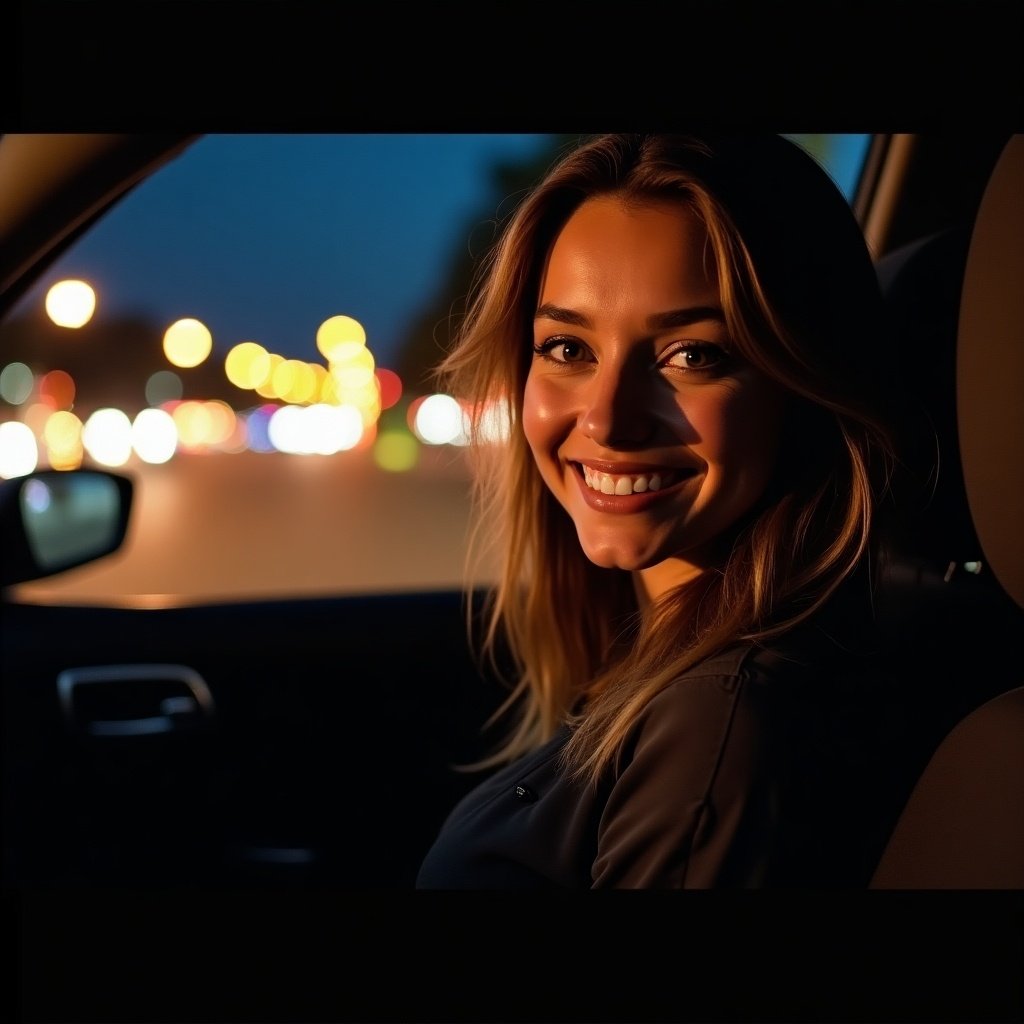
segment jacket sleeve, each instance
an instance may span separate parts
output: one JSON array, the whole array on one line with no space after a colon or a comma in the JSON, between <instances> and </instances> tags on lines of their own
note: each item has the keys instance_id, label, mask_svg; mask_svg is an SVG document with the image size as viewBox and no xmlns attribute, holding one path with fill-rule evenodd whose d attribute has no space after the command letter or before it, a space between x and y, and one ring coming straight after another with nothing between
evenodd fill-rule
<instances>
[{"instance_id":1,"label":"jacket sleeve","mask_svg":"<svg viewBox=\"0 0 1024 1024\"><path fill-rule=\"evenodd\" d=\"M683 676L652 699L621 750L598 827L598 845L592 871L593 888L668 889L757 886L766 869L771 852L776 820L772 737L762 687L743 674Z\"/></svg>"}]
</instances>

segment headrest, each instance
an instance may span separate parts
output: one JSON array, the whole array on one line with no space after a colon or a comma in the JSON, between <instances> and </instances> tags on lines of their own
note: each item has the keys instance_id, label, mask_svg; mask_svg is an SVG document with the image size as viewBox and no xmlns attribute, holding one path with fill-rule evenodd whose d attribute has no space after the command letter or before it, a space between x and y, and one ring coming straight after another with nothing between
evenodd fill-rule
<instances>
[{"instance_id":1,"label":"headrest","mask_svg":"<svg viewBox=\"0 0 1024 1024\"><path fill-rule=\"evenodd\" d=\"M963 475L970 512L988 564L1005 591L1024 609L1024 134L1012 135L992 173L975 219L965 268L958 323L956 371L956 404Z\"/></svg>"},{"instance_id":2,"label":"headrest","mask_svg":"<svg viewBox=\"0 0 1024 1024\"><path fill-rule=\"evenodd\" d=\"M897 348L885 358L885 371L898 377L902 397L900 449L903 466L897 511L902 533L898 545L901 558L924 562L941 576L950 563L976 562L981 556L981 547L969 509L961 465L956 409L956 357L960 296L971 232L970 225L960 225L900 247L878 260L876 269L888 310L890 327Z\"/></svg>"},{"instance_id":3,"label":"headrest","mask_svg":"<svg viewBox=\"0 0 1024 1024\"><path fill-rule=\"evenodd\" d=\"M903 449L912 486L903 496L901 554L926 562L941 574L949 566L979 565L996 587L1024 609L1024 270L1024 135L1012 136L996 163L973 223L957 225L894 250L878 261L876 268L898 344L891 367L900 376L906 398Z\"/></svg>"}]
</instances>

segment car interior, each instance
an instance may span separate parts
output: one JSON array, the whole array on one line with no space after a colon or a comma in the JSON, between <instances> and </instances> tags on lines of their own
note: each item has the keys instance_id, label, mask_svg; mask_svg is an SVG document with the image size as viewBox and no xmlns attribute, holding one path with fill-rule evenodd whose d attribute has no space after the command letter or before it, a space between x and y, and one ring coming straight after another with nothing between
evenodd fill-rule
<instances>
[{"instance_id":1,"label":"car interior","mask_svg":"<svg viewBox=\"0 0 1024 1024\"><path fill-rule=\"evenodd\" d=\"M493 671L473 658L466 642L466 618L477 610L454 591L153 608L37 604L17 599L15 584L66 570L117 551L129 523L133 484L125 474L86 469L70 472L41 471L0 483L3 560L3 867L5 887L129 885L300 888L324 884L370 889L407 889L442 818L479 776L453 770L485 751L482 724L504 695ZM968 145L942 136L877 136L854 205L865 229L892 317L896 354L865 353L905 384L909 429L898 541L877 597L886 643L886 701L912 710L916 728L898 737L902 763L891 778L872 780L891 803L892 833L870 885L890 889L1024 889L1024 680L1020 672L1024 618L1024 561L1019 532L1024 495L1021 408L1012 384L1022 378L1022 136L993 132ZM12 241L0 258L5 312L36 275L127 190L186 148L195 136L7 136L0 139L0 167L39 166L22 193L0 195L0 226Z\"/></svg>"},{"instance_id":2,"label":"car interior","mask_svg":"<svg viewBox=\"0 0 1024 1024\"><path fill-rule=\"evenodd\" d=\"M186 603L167 607L31 600L18 587L118 555L138 496L130 473L87 467L0 480L0 679L2 686L2 885L20 965L14 1017L34 1021L379 1019L380 1006L458 1006L474 1020L538 1019L532 982L554 975L537 953L544 941L560 942L582 910L554 900L549 938L537 907L475 899L468 904L398 906L390 896L411 889L418 864L448 810L480 777L456 769L487 750L485 722L504 695L495 666L477 662L466 641L466 624L481 607L454 590ZM1024 331L1024 136L996 131L875 135L852 203L872 250L891 317L893 352L866 345L865 356L902 382L907 420L892 557L878 585L877 614L884 642L879 661L877 726L900 760L864 766L864 793L885 803L886 836L865 838L865 849L883 848L868 889L896 896L1024 891L1024 552L1018 525L1024 520L1024 405L1019 401ZM704 939L665 941L678 920L720 921L731 964L750 953L736 992L791 992L804 1009L784 1019L825 1019L813 1005L831 1006L840 975L847 1020L870 1019L871 999L838 968L887 977L886 1019L983 1020L1010 1020L998 986L1019 975L1020 931L1001 938L990 920L948 903L856 904L848 919L843 894L814 893L807 909L789 893L780 904L646 904L642 923L607 905L582 916L598 954L616 933L615 963L644 982L604 989L605 1020L694 1019L606 1014L658 998L726 1014L736 998L687 974L678 952L701 965ZM0 200L0 318L7 314L36 277L133 187L185 151L197 135L0 135ZM762 948L787 922L806 929L802 957L776 977ZM951 989L972 1006L969 1016L945 1016ZM547 1007L576 1002L571 985ZM441 1020L417 1011L387 1020Z\"/></svg>"}]
</instances>

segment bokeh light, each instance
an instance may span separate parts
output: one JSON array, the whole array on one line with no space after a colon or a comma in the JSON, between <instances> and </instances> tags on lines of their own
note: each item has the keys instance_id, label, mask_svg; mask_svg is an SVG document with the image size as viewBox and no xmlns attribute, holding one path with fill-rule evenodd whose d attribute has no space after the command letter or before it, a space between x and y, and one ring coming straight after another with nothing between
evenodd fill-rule
<instances>
[{"instance_id":1,"label":"bokeh light","mask_svg":"<svg viewBox=\"0 0 1024 1024\"><path fill-rule=\"evenodd\" d=\"M189 400L177 404L171 412L176 428L180 444L187 448L198 448L207 443L213 429L212 417L205 403L197 400Z\"/></svg>"},{"instance_id":2,"label":"bokeh light","mask_svg":"<svg viewBox=\"0 0 1024 1024\"><path fill-rule=\"evenodd\" d=\"M212 349L212 336L208 328L197 319L185 318L175 322L166 330L163 340L163 349L166 357L173 365L184 368L191 368L199 365L208 357Z\"/></svg>"},{"instance_id":3,"label":"bokeh light","mask_svg":"<svg viewBox=\"0 0 1024 1024\"><path fill-rule=\"evenodd\" d=\"M269 437L269 423L278 406L271 404L266 404L250 411L245 417L245 423L248 449L252 451L266 453L276 451Z\"/></svg>"},{"instance_id":4,"label":"bokeh light","mask_svg":"<svg viewBox=\"0 0 1024 1024\"><path fill-rule=\"evenodd\" d=\"M236 428L237 419L234 410L224 401L218 399L205 401L203 405L209 416L209 426L205 444L209 446L220 446L229 442Z\"/></svg>"},{"instance_id":5,"label":"bokeh light","mask_svg":"<svg viewBox=\"0 0 1024 1024\"><path fill-rule=\"evenodd\" d=\"M265 347L253 341L243 341L232 347L225 359L225 370L228 380L237 387L248 390L253 390L266 382L270 378L272 367L270 355Z\"/></svg>"},{"instance_id":6,"label":"bokeh light","mask_svg":"<svg viewBox=\"0 0 1024 1024\"><path fill-rule=\"evenodd\" d=\"M38 464L39 453L35 434L26 424L15 421L0 423L0 478L9 479L25 475L35 470Z\"/></svg>"},{"instance_id":7,"label":"bokeh light","mask_svg":"<svg viewBox=\"0 0 1024 1024\"><path fill-rule=\"evenodd\" d=\"M335 379L342 395L351 389L360 389L375 380L375 369L373 355L365 348L343 361L333 361L331 367L331 374Z\"/></svg>"},{"instance_id":8,"label":"bokeh light","mask_svg":"<svg viewBox=\"0 0 1024 1024\"><path fill-rule=\"evenodd\" d=\"M299 453L303 451L301 421L301 410L295 406L282 406L277 409L271 417L268 424L268 437L276 450L289 453Z\"/></svg>"},{"instance_id":9,"label":"bokeh light","mask_svg":"<svg viewBox=\"0 0 1024 1024\"><path fill-rule=\"evenodd\" d=\"M0 398L12 405L20 405L26 401L32 393L34 386L34 376L31 369L25 364L21 362L13 362L6 365L0 373Z\"/></svg>"},{"instance_id":10,"label":"bokeh light","mask_svg":"<svg viewBox=\"0 0 1024 1024\"><path fill-rule=\"evenodd\" d=\"M268 426L268 438L277 451L293 454L332 454L356 447L362 438L364 430L363 421L358 409L348 405L336 406L319 403L306 407L288 405L278 408L271 417Z\"/></svg>"},{"instance_id":11,"label":"bokeh light","mask_svg":"<svg viewBox=\"0 0 1024 1024\"><path fill-rule=\"evenodd\" d=\"M403 391L402 381L395 371L385 368L377 367L375 372L380 392L380 405L383 410L393 407L401 398Z\"/></svg>"},{"instance_id":12,"label":"bokeh light","mask_svg":"<svg viewBox=\"0 0 1024 1024\"><path fill-rule=\"evenodd\" d=\"M132 446L142 461L151 464L162 464L168 462L175 454L178 442L178 434L173 416L164 410L156 408L148 408L140 411L132 423L132 431L131 436Z\"/></svg>"},{"instance_id":13,"label":"bokeh light","mask_svg":"<svg viewBox=\"0 0 1024 1024\"><path fill-rule=\"evenodd\" d=\"M183 393L183 383L178 374L169 370L161 370L152 374L147 380L145 387L145 395L147 403L155 408L167 402L181 400Z\"/></svg>"},{"instance_id":14,"label":"bokeh light","mask_svg":"<svg viewBox=\"0 0 1024 1024\"><path fill-rule=\"evenodd\" d=\"M354 318L344 315L336 315L323 322L318 329L316 336L317 348L329 363L340 357L334 353L346 352L351 346L362 347L366 345L366 332L362 325Z\"/></svg>"},{"instance_id":15,"label":"bokeh light","mask_svg":"<svg viewBox=\"0 0 1024 1024\"><path fill-rule=\"evenodd\" d=\"M115 408L102 408L93 412L85 422L82 438L85 449L96 462L109 467L123 466L129 459L132 452L132 424L125 412Z\"/></svg>"},{"instance_id":16,"label":"bokeh light","mask_svg":"<svg viewBox=\"0 0 1024 1024\"><path fill-rule=\"evenodd\" d=\"M435 445L457 443L464 437L463 416L462 407L453 397L438 393L426 397L418 406L413 419L413 430L417 437L425 443Z\"/></svg>"},{"instance_id":17,"label":"bokeh light","mask_svg":"<svg viewBox=\"0 0 1024 1024\"><path fill-rule=\"evenodd\" d=\"M285 362L284 357L276 353L269 353L270 365L266 380L261 384L255 387L256 393L262 397L270 399L276 399L279 397L275 389L274 382L274 375L278 367Z\"/></svg>"},{"instance_id":18,"label":"bokeh light","mask_svg":"<svg viewBox=\"0 0 1024 1024\"><path fill-rule=\"evenodd\" d=\"M316 397L318 390L318 381L312 366L300 359L286 359L273 370L272 384L278 397L291 404L300 404L308 402Z\"/></svg>"},{"instance_id":19,"label":"bokeh light","mask_svg":"<svg viewBox=\"0 0 1024 1024\"><path fill-rule=\"evenodd\" d=\"M81 464L85 452L82 439L83 425L79 417L70 411L60 410L55 412L48 418L43 431L43 440L47 450L47 456L50 466L55 469L67 470L78 468Z\"/></svg>"},{"instance_id":20,"label":"bokeh light","mask_svg":"<svg viewBox=\"0 0 1024 1024\"><path fill-rule=\"evenodd\" d=\"M50 400L33 403L26 408L21 419L36 437L42 437L47 421L56 409Z\"/></svg>"},{"instance_id":21,"label":"bokeh light","mask_svg":"<svg viewBox=\"0 0 1024 1024\"><path fill-rule=\"evenodd\" d=\"M63 280L53 285L48 291L45 298L45 309L52 322L59 326L70 328L81 328L92 318L96 304L96 295L92 287L82 280Z\"/></svg>"},{"instance_id":22,"label":"bokeh light","mask_svg":"<svg viewBox=\"0 0 1024 1024\"><path fill-rule=\"evenodd\" d=\"M236 454L245 451L248 446L248 439L247 420L245 416L236 414L233 409L231 419L233 424L230 434L217 444L217 449L222 452L230 454Z\"/></svg>"},{"instance_id":23,"label":"bokeh light","mask_svg":"<svg viewBox=\"0 0 1024 1024\"><path fill-rule=\"evenodd\" d=\"M412 469L419 460L420 446L416 438L406 431L392 428L381 432L377 437L373 449L373 457L377 467L390 472L404 472Z\"/></svg>"},{"instance_id":24,"label":"bokeh light","mask_svg":"<svg viewBox=\"0 0 1024 1024\"><path fill-rule=\"evenodd\" d=\"M39 385L39 394L42 399L51 401L55 409L70 409L73 405L76 392L76 387L73 379L70 374L65 371L57 369L47 372L41 379Z\"/></svg>"}]
</instances>

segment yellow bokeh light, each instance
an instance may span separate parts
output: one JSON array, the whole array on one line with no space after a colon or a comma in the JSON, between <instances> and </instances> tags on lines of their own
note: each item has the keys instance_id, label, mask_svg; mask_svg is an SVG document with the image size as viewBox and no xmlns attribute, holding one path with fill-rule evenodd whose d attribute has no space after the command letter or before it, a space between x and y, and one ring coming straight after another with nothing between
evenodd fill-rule
<instances>
[{"instance_id":1,"label":"yellow bokeh light","mask_svg":"<svg viewBox=\"0 0 1024 1024\"><path fill-rule=\"evenodd\" d=\"M337 405L342 403L342 397L336 381L332 375L328 373L321 379L319 391L319 401L324 403Z\"/></svg>"},{"instance_id":2,"label":"yellow bokeh light","mask_svg":"<svg viewBox=\"0 0 1024 1024\"><path fill-rule=\"evenodd\" d=\"M293 385L295 379L297 366L300 365L298 360L292 359L282 359L273 369L270 381L274 396L283 399Z\"/></svg>"},{"instance_id":3,"label":"yellow bokeh light","mask_svg":"<svg viewBox=\"0 0 1024 1024\"><path fill-rule=\"evenodd\" d=\"M297 404L308 403L316 398L318 391L318 380L312 365L300 360L292 360L291 367L292 374L289 386L281 395L282 399L290 403Z\"/></svg>"},{"instance_id":4,"label":"yellow bokeh light","mask_svg":"<svg viewBox=\"0 0 1024 1024\"><path fill-rule=\"evenodd\" d=\"M358 342L349 340L340 342L333 349L328 362L333 372L341 367L356 366L368 366L372 369L375 364L372 354L366 346Z\"/></svg>"},{"instance_id":5,"label":"yellow bokeh light","mask_svg":"<svg viewBox=\"0 0 1024 1024\"><path fill-rule=\"evenodd\" d=\"M230 382L241 389L253 389L265 383L269 377L272 369L270 355L262 345L252 341L244 341L232 347L225 359L225 372Z\"/></svg>"},{"instance_id":6,"label":"yellow bokeh light","mask_svg":"<svg viewBox=\"0 0 1024 1024\"><path fill-rule=\"evenodd\" d=\"M329 362L335 359L334 353L340 346L351 345L358 347L366 346L366 331L358 321L351 317L343 315L336 315L323 322L317 331L316 340L317 348Z\"/></svg>"},{"instance_id":7,"label":"yellow bokeh light","mask_svg":"<svg viewBox=\"0 0 1024 1024\"><path fill-rule=\"evenodd\" d=\"M203 403L206 411L209 416L209 425L204 443L208 445L219 445L227 441L234 432L236 424L236 416L234 410L225 402L221 400L211 400Z\"/></svg>"},{"instance_id":8,"label":"yellow bokeh light","mask_svg":"<svg viewBox=\"0 0 1024 1024\"><path fill-rule=\"evenodd\" d=\"M311 362L306 364L310 369L314 376L314 393L310 399L311 404L317 402L327 386L327 382L331 376L327 368L320 364Z\"/></svg>"},{"instance_id":9,"label":"yellow bokeh light","mask_svg":"<svg viewBox=\"0 0 1024 1024\"><path fill-rule=\"evenodd\" d=\"M392 472L401 472L413 469L419 458L420 446L415 437L403 430L389 430L378 434L373 449L373 458L379 468Z\"/></svg>"},{"instance_id":10,"label":"yellow bokeh light","mask_svg":"<svg viewBox=\"0 0 1024 1024\"><path fill-rule=\"evenodd\" d=\"M83 464L85 452L84 445L80 442L66 449L48 449L47 456L50 468L61 471L71 471L79 469Z\"/></svg>"},{"instance_id":11,"label":"yellow bokeh light","mask_svg":"<svg viewBox=\"0 0 1024 1024\"><path fill-rule=\"evenodd\" d=\"M356 365L344 365L331 371L338 382L340 390L344 393L351 389L361 389L368 385L376 386L376 379L373 368Z\"/></svg>"},{"instance_id":12,"label":"yellow bokeh light","mask_svg":"<svg viewBox=\"0 0 1024 1024\"><path fill-rule=\"evenodd\" d=\"M204 401L190 400L181 403L174 408L172 415L182 447L196 448L207 443L214 427L210 411Z\"/></svg>"},{"instance_id":13,"label":"yellow bokeh light","mask_svg":"<svg viewBox=\"0 0 1024 1024\"><path fill-rule=\"evenodd\" d=\"M277 399L279 396L274 383L274 375L278 367L285 362L284 357L276 353L269 353L270 366L269 371L265 380L260 384L256 386L254 390L262 397L270 399Z\"/></svg>"},{"instance_id":14,"label":"yellow bokeh light","mask_svg":"<svg viewBox=\"0 0 1024 1024\"><path fill-rule=\"evenodd\" d=\"M47 420L43 430L43 439L49 451L49 456L52 464L55 453L58 457L63 453L74 451L80 452L82 445L81 441L83 425L78 416L71 412L62 410L53 413Z\"/></svg>"},{"instance_id":15,"label":"yellow bokeh light","mask_svg":"<svg viewBox=\"0 0 1024 1024\"><path fill-rule=\"evenodd\" d=\"M189 368L199 365L208 357L212 349L212 336L208 328L198 320L185 318L175 322L165 332L163 342L164 352L169 362L178 367Z\"/></svg>"},{"instance_id":16,"label":"yellow bokeh light","mask_svg":"<svg viewBox=\"0 0 1024 1024\"><path fill-rule=\"evenodd\" d=\"M82 280L63 280L53 285L48 291L45 298L45 309L51 320L59 326L71 328L80 328L90 320L94 312L96 304L96 295L92 287Z\"/></svg>"}]
</instances>

